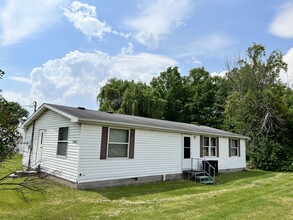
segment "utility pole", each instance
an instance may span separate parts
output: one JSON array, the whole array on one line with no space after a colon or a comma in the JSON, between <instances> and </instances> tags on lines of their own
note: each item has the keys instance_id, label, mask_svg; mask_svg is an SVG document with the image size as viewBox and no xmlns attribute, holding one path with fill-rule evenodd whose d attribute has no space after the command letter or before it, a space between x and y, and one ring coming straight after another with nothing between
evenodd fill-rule
<instances>
[{"instance_id":1,"label":"utility pole","mask_svg":"<svg viewBox=\"0 0 293 220\"><path fill-rule=\"evenodd\" d=\"M29 155L28 166L27 170L30 170L31 164L31 157L33 149L34 137L35 125L35 121L34 119L32 126L31 142L30 146L29 147ZM31 106L34 107L34 114L35 114L37 106L37 102L35 100Z\"/></svg>"}]
</instances>

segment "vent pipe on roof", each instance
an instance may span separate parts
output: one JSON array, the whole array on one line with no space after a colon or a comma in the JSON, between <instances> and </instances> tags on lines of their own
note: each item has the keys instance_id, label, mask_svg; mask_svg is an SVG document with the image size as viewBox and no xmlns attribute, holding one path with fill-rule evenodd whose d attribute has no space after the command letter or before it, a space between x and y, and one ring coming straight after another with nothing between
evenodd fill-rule
<instances>
[{"instance_id":1,"label":"vent pipe on roof","mask_svg":"<svg viewBox=\"0 0 293 220\"><path fill-rule=\"evenodd\" d=\"M86 109L85 107L77 107L77 109L83 110L87 110Z\"/></svg>"}]
</instances>

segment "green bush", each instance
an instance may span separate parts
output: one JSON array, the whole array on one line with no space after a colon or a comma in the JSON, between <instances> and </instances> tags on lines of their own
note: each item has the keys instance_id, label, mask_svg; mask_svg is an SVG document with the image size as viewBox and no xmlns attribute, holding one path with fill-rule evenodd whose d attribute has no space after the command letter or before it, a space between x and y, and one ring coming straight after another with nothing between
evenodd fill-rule
<instances>
[{"instance_id":1,"label":"green bush","mask_svg":"<svg viewBox=\"0 0 293 220\"><path fill-rule=\"evenodd\" d=\"M249 153L253 166L260 169L264 170L273 171L293 171L293 162L291 152L288 148L268 138L259 138L257 142L258 143L251 144Z\"/></svg>"}]
</instances>

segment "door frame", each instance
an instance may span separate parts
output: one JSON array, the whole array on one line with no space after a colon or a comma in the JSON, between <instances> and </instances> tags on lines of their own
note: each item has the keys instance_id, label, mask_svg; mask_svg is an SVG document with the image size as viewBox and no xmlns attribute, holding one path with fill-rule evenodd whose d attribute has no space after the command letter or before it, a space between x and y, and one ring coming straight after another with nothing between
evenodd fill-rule
<instances>
[{"instance_id":1,"label":"door frame","mask_svg":"<svg viewBox=\"0 0 293 220\"><path fill-rule=\"evenodd\" d=\"M38 133L38 140L37 144L36 155L35 164L40 164L42 157L43 150L44 138L45 130L41 129L40 129Z\"/></svg>"},{"instance_id":2,"label":"door frame","mask_svg":"<svg viewBox=\"0 0 293 220\"><path fill-rule=\"evenodd\" d=\"M182 134L181 148L182 150L182 170L190 170L191 168L192 158L191 160L192 156L191 158L193 152L192 145L192 135L184 134ZM190 157L186 159L184 157L184 138L187 137L188 137L190 141Z\"/></svg>"}]
</instances>

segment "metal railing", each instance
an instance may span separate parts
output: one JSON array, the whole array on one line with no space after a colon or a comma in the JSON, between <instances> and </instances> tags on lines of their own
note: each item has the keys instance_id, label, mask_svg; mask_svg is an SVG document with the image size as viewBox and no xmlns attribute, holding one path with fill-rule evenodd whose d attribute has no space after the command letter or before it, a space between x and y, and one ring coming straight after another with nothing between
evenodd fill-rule
<instances>
[{"instance_id":1,"label":"metal railing","mask_svg":"<svg viewBox=\"0 0 293 220\"><path fill-rule=\"evenodd\" d=\"M206 159L196 158L191 158L191 170L202 171L214 181L215 181L215 175L216 175L215 171L216 171L214 166L211 165Z\"/></svg>"}]
</instances>

